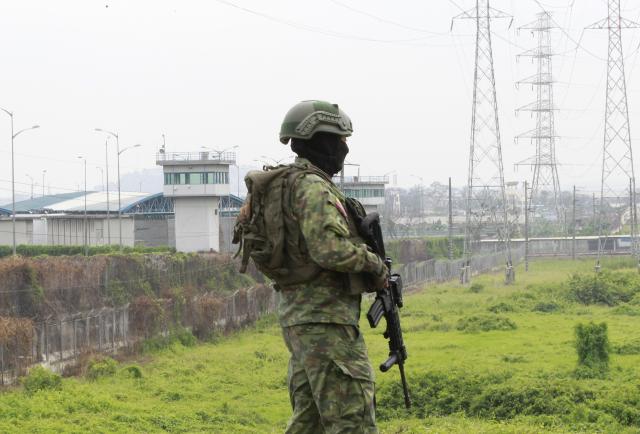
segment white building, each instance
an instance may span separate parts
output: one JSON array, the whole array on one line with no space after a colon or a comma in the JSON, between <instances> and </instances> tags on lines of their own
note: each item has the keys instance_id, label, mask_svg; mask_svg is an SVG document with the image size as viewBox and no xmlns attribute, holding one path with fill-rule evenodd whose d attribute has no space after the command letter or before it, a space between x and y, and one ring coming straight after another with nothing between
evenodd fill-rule
<instances>
[{"instance_id":1,"label":"white building","mask_svg":"<svg viewBox=\"0 0 640 434\"><path fill-rule=\"evenodd\" d=\"M211 153L207 152L187 153L168 153L162 152L157 155L157 164L163 167L164 177L164 196L173 199L175 216L175 242L176 250L184 252L207 251L220 251L220 218L219 213L221 197L229 196L230 192L229 177L229 166L235 163L235 153Z\"/></svg>"},{"instance_id":2,"label":"white building","mask_svg":"<svg viewBox=\"0 0 640 434\"><path fill-rule=\"evenodd\" d=\"M359 200L363 205L367 213L374 212L382 213L384 211L385 199L385 187L389 181L387 176L343 176L345 177L336 176L333 180L342 190L347 197L352 197Z\"/></svg>"},{"instance_id":3,"label":"white building","mask_svg":"<svg viewBox=\"0 0 640 434\"><path fill-rule=\"evenodd\" d=\"M87 245L117 245L122 241L123 246L151 246L172 245L173 241L169 230L172 207L171 201L165 200L162 195L136 192L121 192L121 222L118 221L118 205L117 192L110 192L108 204L106 191L86 192L86 221L84 216L85 204L85 192L76 192L44 196L16 202L16 219L15 228L16 244L59 245L84 245L86 228ZM11 216L11 204L0 206L0 245L12 245L14 228ZM122 237L120 237L120 227L122 227Z\"/></svg>"}]
</instances>

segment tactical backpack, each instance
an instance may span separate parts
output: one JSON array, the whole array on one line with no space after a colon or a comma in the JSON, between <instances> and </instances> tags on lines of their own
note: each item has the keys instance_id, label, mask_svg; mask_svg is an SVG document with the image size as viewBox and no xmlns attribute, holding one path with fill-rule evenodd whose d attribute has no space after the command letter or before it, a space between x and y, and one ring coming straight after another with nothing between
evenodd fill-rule
<instances>
[{"instance_id":1,"label":"tactical backpack","mask_svg":"<svg viewBox=\"0 0 640 434\"><path fill-rule=\"evenodd\" d=\"M274 167L267 167L262 171L251 171L244 177L248 192L246 202L235 224L233 243L239 245L237 256L242 252L242 264L239 272L246 272L249 260L252 259L257 268L280 287L305 283L314 279L322 270L319 266L312 261L309 255L292 208L292 195L295 184L303 175L316 174L327 180L327 174L310 165L294 163L290 165L282 165Z\"/></svg>"}]
</instances>

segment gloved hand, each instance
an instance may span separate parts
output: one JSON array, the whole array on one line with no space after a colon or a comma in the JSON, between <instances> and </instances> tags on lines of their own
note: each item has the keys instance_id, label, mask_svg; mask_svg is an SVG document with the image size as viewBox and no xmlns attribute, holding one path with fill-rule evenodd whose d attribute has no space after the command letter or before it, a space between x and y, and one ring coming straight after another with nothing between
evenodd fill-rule
<instances>
[{"instance_id":1,"label":"gloved hand","mask_svg":"<svg viewBox=\"0 0 640 434\"><path fill-rule=\"evenodd\" d=\"M378 289L385 288L388 286L389 271L387 267L381 259L378 260L380 265L376 273L371 273L373 288L374 291Z\"/></svg>"}]
</instances>

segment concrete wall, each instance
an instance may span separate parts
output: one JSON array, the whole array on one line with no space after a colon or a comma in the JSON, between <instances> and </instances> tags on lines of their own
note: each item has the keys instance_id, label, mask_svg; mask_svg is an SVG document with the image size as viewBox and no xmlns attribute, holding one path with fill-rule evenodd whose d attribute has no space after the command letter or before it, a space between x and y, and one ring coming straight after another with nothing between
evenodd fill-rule
<instances>
[{"instance_id":1,"label":"concrete wall","mask_svg":"<svg viewBox=\"0 0 640 434\"><path fill-rule=\"evenodd\" d=\"M233 230L235 225L236 219L235 215L232 217L220 217L220 252L225 253L235 253L238 246L231 243L233 236Z\"/></svg>"},{"instance_id":2,"label":"concrete wall","mask_svg":"<svg viewBox=\"0 0 640 434\"><path fill-rule=\"evenodd\" d=\"M168 222L166 218L146 218L138 215L135 219L135 245L150 247L157 246L169 246L169 241Z\"/></svg>"},{"instance_id":3,"label":"concrete wall","mask_svg":"<svg viewBox=\"0 0 640 434\"><path fill-rule=\"evenodd\" d=\"M219 251L219 217L218 212L219 202L219 198L215 197L177 197L174 199L175 221L175 228L176 250L184 252L211 251L209 250Z\"/></svg>"},{"instance_id":4,"label":"concrete wall","mask_svg":"<svg viewBox=\"0 0 640 434\"><path fill-rule=\"evenodd\" d=\"M31 244L32 236L32 221L26 221L16 220L16 244ZM12 223L11 218L0 220L0 245L12 245Z\"/></svg>"},{"instance_id":5,"label":"concrete wall","mask_svg":"<svg viewBox=\"0 0 640 434\"><path fill-rule=\"evenodd\" d=\"M73 217L35 217L31 219L21 218L16 221L16 244L57 245L84 245L84 219ZM88 245L104 245L108 243L107 218L88 218L87 223ZM129 247L134 245L134 219L123 215L122 222L122 229L123 235L122 244ZM12 230L11 219L2 219L0 223L0 244L7 245L12 244ZM119 242L119 225L116 215L109 220L111 231L111 244L116 246Z\"/></svg>"}]
</instances>

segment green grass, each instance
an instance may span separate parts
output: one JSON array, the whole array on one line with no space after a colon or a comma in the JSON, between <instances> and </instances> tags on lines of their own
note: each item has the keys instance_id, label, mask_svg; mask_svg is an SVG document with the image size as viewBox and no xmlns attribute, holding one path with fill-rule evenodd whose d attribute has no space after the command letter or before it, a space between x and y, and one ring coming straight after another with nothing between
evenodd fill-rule
<instances>
[{"instance_id":1,"label":"green grass","mask_svg":"<svg viewBox=\"0 0 640 434\"><path fill-rule=\"evenodd\" d=\"M406 368L416 405L410 414L403 411L399 394L397 370L377 375L379 424L383 433L437 433L640 432L640 318L633 309L580 304L567 298L567 283L572 272L592 273L593 261L576 262L558 260L533 262L528 273L518 267L515 286L504 286L502 272L473 279L484 287L477 293L455 283L432 286L406 297L402 318L409 355ZM214 342L187 347L177 342L166 348L142 355L137 360L119 365L116 374L93 379L65 378L59 390L44 389L27 395L20 388L0 395L0 432L188 432L261 433L282 432L291 411L285 381L288 355L274 317L268 317L250 329ZM576 379L575 325L591 321L607 323L612 348L609 374L603 379ZM362 323L374 367L386 358L386 345L379 332ZM482 318L482 324L491 324L491 315L510 319L516 327L460 328L472 317ZM622 269L630 264L617 260L602 267Z\"/></svg>"}]
</instances>

